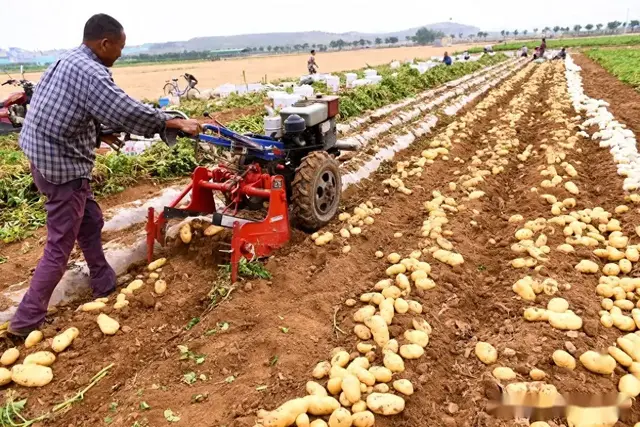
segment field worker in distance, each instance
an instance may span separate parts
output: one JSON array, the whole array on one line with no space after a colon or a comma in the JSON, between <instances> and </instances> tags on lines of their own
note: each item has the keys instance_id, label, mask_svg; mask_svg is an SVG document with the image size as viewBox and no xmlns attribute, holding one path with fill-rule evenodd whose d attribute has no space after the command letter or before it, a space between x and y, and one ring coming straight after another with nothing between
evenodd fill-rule
<instances>
[{"instance_id":1,"label":"field worker in distance","mask_svg":"<svg viewBox=\"0 0 640 427\"><path fill-rule=\"evenodd\" d=\"M520 56L523 57L528 57L528 49L526 45L523 45L521 49L521 53Z\"/></svg>"},{"instance_id":2,"label":"field worker in distance","mask_svg":"<svg viewBox=\"0 0 640 427\"><path fill-rule=\"evenodd\" d=\"M543 57L546 50L546 38L542 38L542 41L540 47L540 51L539 58Z\"/></svg>"},{"instance_id":3,"label":"field worker in distance","mask_svg":"<svg viewBox=\"0 0 640 427\"><path fill-rule=\"evenodd\" d=\"M186 73L185 72L184 76L188 83L188 86L191 88L196 88L194 87L198 84L198 80L192 74Z\"/></svg>"},{"instance_id":4,"label":"field worker in distance","mask_svg":"<svg viewBox=\"0 0 640 427\"><path fill-rule=\"evenodd\" d=\"M317 73L317 68L319 68L315 60L315 54L316 54L315 50L310 50L311 55L308 60L307 65L309 74L313 75Z\"/></svg>"},{"instance_id":5,"label":"field worker in distance","mask_svg":"<svg viewBox=\"0 0 640 427\"><path fill-rule=\"evenodd\" d=\"M447 52L444 53L443 63L448 66L452 65L452 59Z\"/></svg>"},{"instance_id":6,"label":"field worker in distance","mask_svg":"<svg viewBox=\"0 0 640 427\"><path fill-rule=\"evenodd\" d=\"M104 14L98 14L91 17L85 24L83 41L80 46L67 52L44 72L33 96L18 143L29 159L34 181L39 191L46 196L47 226L47 242L28 289L9 325L8 334L21 337L38 328L44 321L51 295L65 272L70 253L77 241L89 268L92 293L95 298L107 296L115 290L116 274L106 260L101 243L101 231L104 223L101 210L94 199L89 182L95 160L94 150L100 145L99 124L139 135L152 136L157 133L164 133L167 128L180 130L187 134L196 135L201 128L196 120L173 119L160 110L149 107L125 94L114 82L109 69L120 56L127 37L122 26L116 19Z\"/></svg>"},{"instance_id":7,"label":"field worker in distance","mask_svg":"<svg viewBox=\"0 0 640 427\"><path fill-rule=\"evenodd\" d=\"M468 51L465 51L463 55L465 61L468 61L470 58L470 53L469 55Z\"/></svg>"},{"instance_id":8,"label":"field worker in distance","mask_svg":"<svg viewBox=\"0 0 640 427\"><path fill-rule=\"evenodd\" d=\"M553 59L562 59L562 60L566 59L566 49L565 47L561 47L563 48L555 55Z\"/></svg>"}]
</instances>

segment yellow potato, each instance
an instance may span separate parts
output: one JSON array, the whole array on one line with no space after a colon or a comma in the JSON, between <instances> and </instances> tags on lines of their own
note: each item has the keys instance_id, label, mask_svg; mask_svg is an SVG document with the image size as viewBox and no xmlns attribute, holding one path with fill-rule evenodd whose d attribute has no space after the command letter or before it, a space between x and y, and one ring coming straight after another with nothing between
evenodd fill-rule
<instances>
[{"instance_id":1,"label":"yellow potato","mask_svg":"<svg viewBox=\"0 0 640 427\"><path fill-rule=\"evenodd\" d=\"M328 424L322 419L317 419L312 422L311 421L310 427L328 427Z\"/></svg>"},{"instance_id":2,"label":"yellow potato","mask_svg":"<svg viewBox=\"0 0 640 427\"><path fill-rule=\"evenodd\" d=\"M367 343L359 342L356 347L357 347L358 352L365 354L369 352L374 350L375 348L376 347L371 344Z\"/></svg>"},{"instance_id":3,"label":"yellow potato","mask_svg":"<svg viewBox=\"0 0 640 427\"><path fill-rule=\"evenodd\" d=\"M475 353L479 360L484 363L488 365L496 362L498 356L497 351L491 344L484 342L478 342L475 347Z\"/></svg>"},{"instance_id":4,"label":"yellow potato","mask_svg":"<svg viewBox=\"0 0 640 427\"><path fill-rule=\"evenodd\" d=\"M310 421L309 417L306 413L302 413L296 418L295 423L296 427L310 427Z\"/></svg>"},{"instance_id":5,"label":"yellow potato","mask_svg":"<svg viewBox=\"0 0 640 427\"><path fill-rule=\"evenodd\" d=\"M347 400L352 404L358 402L361 398L360 381L356 376L352 374L348 374L343 378L342 383L342 390L344 393Z\"/></svg>"},{"instance_id":6,"label":"yellow potato","mask_svg":"<svg viewBox=\"0 0 640 427\"><path fill-rule=\"evenodd\" d=\"M309 395L304 398L308 404L308 409L306 412L309 414L318 416L325 415L330 415L334 411L340 407L340 403L335 398L327 396L319 396Z\"/></svg>"},{"instance_id":7,"label":"yellow potato","mask_svg":"<svg viewBox=\"0 0 640 427\"><path fill-rule=\"evenodd\" d=\"M110 317L103 313L102 313L97 316L97 322L100 329L105 335L115 335L120 328L120 324L114 319Z\"/></svg>"},{"instance_id":8,"label":"yellow potato","mask_svg":"<svg viewBox=\"0 0 640 427\"><path fill-rule=\"evenodd\" d=\"M0 363L5 366L11 365L14 364L19 357L20 353L18 349L14 347L12 347L3 352L2 356L0 358Z\"/></svg>"},{"instance_id":9,"label":"yellow potato","mask_svg":"<svg viewBox=\"0 0 640 427\"><path fill-rule=\"evenodd\" d=\"M549 302L547 306L547 310L558 313L563 313L567 311L569 307L569 303L563 298L552 298Z\"/></svg>"},{"instance_id":10,"label":"yellow potato","mask_svg":"<svg viewBox=\"0 0 640 427\"><path fill-rule=\"evenodd\" d=\"M382 294L385 298L389 298L393 299L398 298L402 296L402 290L398 287L394 285L382 290Z\"/></svg>"},{"instance_id":11,"label":"yellow potato","mask_svg":"<svg viewBox=\"0 0 640 427\"><path fill-rule=\"evenodd\" d=\"M399 350L400 355L405 359L409 360L416 359L420 358L424 353L424 349L420 345L414 344L410 344L406 345L402 345Z\"/></svg>"},{"instance_id":12,"label":"yellow potato","mask_svg":"<svg viewBox=\"0 0 640 427\"><path fill-rule=\"evenodd\" d=\"M369 411L364 411L362 412L354 413L352 417L353 421L353 427L373 427L375 424L375 418L373 414Z\"/></svg>"},{"instance_id":13,"label":"yellow potato","mask_svg":"<svg viewBox=\"0 0 640 427\"><path fill-rule=\"evenodd\" d=\"M392 323L395 312L394 305L394 297L386 297L384 301L381 302L379 307L380 311L380 316L384 319L386 324L389 325ZM383 293L388 290L394 288L400 290L394 286L384 290Z\"/></svg>"},{"instance_id":14,"label":"yellow potato","mask_svg":"<svg viewBox=\"0 0 640 427\"><path fill-rule=\"evenodd\" d=\"M412 320L412 324L415 330L419 330L424 332L428 334L432 334L432 328L430 324L424 319L420 318L415 318L415 316Z\"/></svg>"},{"instance_id":15,"label":"yellow potato","mask_svg":"<svg viewBox=\"0 0 640 427\"><path fill-rule=\"evenodd\" d=\"M142 280L138 279L134 280L126 287L127 290L132 292L137 290L143 287L144 283Z\"/></svg>"},{"instance_id":16,"label":"yellow potato","mask_svg":"<svg viewBox=\"0 0 640 427\"><path fill-rule=\"evenodd\" d=\"M330 362L332 366L336 365L342 367L346 367L350 360L349 353L343 350L338 350L333 356Z\"/></svg>"},{"instance_id":17,"label":"yellow potato","mask_svg":"<svg viewBox=\"0 0 640 427\"><path fill-rule=\"evenodd\" d=\"M35 364L18 364L13 366L11 373L11 379L17 384L27 387L41 387L50 383L54 377L51 368Z\"/></svg>"},{"instance_id":18,"label":"yellow potato","mask_svg":"<svg viewBox=\"0 0 640 427\"><path fill-rule=\"evenodd\" d=\"M619 364L628 368L633 364L633 359L622 350L617 347L613 346L608 346L608 352Z\"/></svg>"},{"instance_id":19,"label":"yellow potato","mask_svg":"<svg viewBox=\"0 0 640 427\"><path fill-rule=\"evenodd\" d=\"M150 271L154 271L160 268L166 264L167 259L165 258L160 258L152 262L148 265L148 270Z\"/></svg>"},{"instance_id":20,"label":"yellow potato","mask_svg":"<svg viewBox=\"0 0 640 427\"><path fill-rule=\"evenodd\" d=\"M314 378L319 379L326 377L331 369L331 365L330 363L326 361L322 361L317 364L313 370L312 375Z\"/></svg>"},{"instance_id":21,"label":"yellow potato","mask_svg":"<svg viewBox=\"0 0 640 427\"><path fill-rule=\"evenodd\" d=\"M376 307L369 305L362 307L355 312L353 316L353 320L358 323L362 323L368 318L374 315L376 311Z\"/></svg>"},{"instance_id":22,"label":"yellow potato","mask_svg":"<svg viewBox=\"0 0 640 427\"><path fill-rule=\"evenodd\" d=\"M387 324L385 320L381 315L375 315L365 320L365 324L371 331L374 340L378 346L382 348L389 340L389 333Z\"/></svg>"},{"instance_id":23,"label":"yellow potato","mask_svg":"<svg viewBox=\"0 0 640 427\"><path fill-rule=\"evenodd\" d=\"M323 386L316 382L312 381L308 381L306 384L306 390L309 395L326 396L328 395L326 390Z\"/></svg>"},{"instance_id":24,"label":"yellow potato","mask_svg":"<svg viewBox=\"0 0 640 427\"><path fill-rule=\"evenodd\" d=\"M404 334L404 338L412 344L416 344L424 348L428 345L429 341L429 337L427 333L419 330L407 330Z\"/></svg>"},{"instance_id":25,"label":"yellow potato","mask_svg":"<svg viewBox=\"0 0 640 427\"><path fill-rule=\"evenodd\" d=\"M570 354L563 350L556 350L553 354L552 358L554 362L557 366L566 368L571 370L575 369L576 365L576 361Z\"/></svg>"},{"instance_id":26,"label":"yellow potato","mask_svg":"<svg viewBox=\"0 0 640 427\"><path fill-rule=\"evenodd\" d=\"M358 366L351 368L351 372L356 375L358 379L363 385L367 386L371 386L375 385L376 379L374 375L365 368Z\"/></svg>"},{"instance_id":27,"label":"yellow potato","mask_svg":"<svg viewBox=\"0 0 640 427\"><path fill-rule=\"evenodd\" d=\"M338 408L332 413L329 419L328 426L331 427L352 427L352 415L347 409L343 408Z\"/></svg>"},{"instance_id":28,"label":"yellow potato","mask_svg":"<svg viewBox=\"0 0 640 427\"><path fill-rule=\"evenodd\" d=\"M306 413L309 406L309 402L303 398L289 400L273 411L267 413L263 418L261 424L265 427L286 427L291 425L295 422L299 416Z\"/></svg>"},{"instance_id":29,"label":"yellow potato","mask_svg":"<svg viewBox=\"0 0 640 427\"><path fill-rule=\"evenodd\" d=\"M513 380L516 378L516 374L511 368L507 367L497 367L493 369L492 373L495 378L499 380L506 381Z\"/></svg>"},{"instance_id":30,"label":"yellow potato","mask_svg":"<svg viewBox=\"0 0 640 427\"><path fill-rule=\"evenodd\" d=\"M564 330L578 330L582 328L582 319L578 316L571 312L559 313L549 311L549 325L557 329Z\"/></svg>"},{"instance_id":31,"label":"yellow potato","mask_svg":"<svg viewBox=\"0 0 640 427\"><path fill-rule=\"evenodd\" d=\"M393 382L393 386L395 390L407 396L408 396L412 395L414 391L412 383L409 380L405 379L401 379Z\"/></svg>"},{"instance_id":32,"label":"yellow potato","mask_svg":"<svg viewBox=\"0 0 640 427\"><path fill-rule=\"evenodd\" d=\"M6 368L2 367L0 367L0 386L3 386L10 383L12 380L12 374L10 370Z\"/></svg>"},{"instance_id":33,"label":"yellow potato","mask_svg":"<svg viewBox=\"0 0 640 427\"><path fill-rule=\"evenodd\" d=\"M52 353L48 351L40 351L26 356L23 362L24 365L31 364L35 364L43 366L50 366L56 361L56 356Z\"/></svg>"},{"instance_id":34,"label":"yellow potato","mask_svg":"<svg viewBox=\"0 0 640 427\"><path fill-rule=\"evenodd\" d=\"M387 268L386 273L389 276L394 276L398 274L401 274L406 272L406 267L402 264L395 264Z\"/></svg>"},{"instance_id":35,"label":"yellow potato","mask_svg":"<svg viewBox=\"0 0 640 427\"><path fill-rule=\"evenodd\" d=\"M65 350L73 341L79 334L79 330L75 327L71 327L66 330L62 333L54 337L52 344L52 349L56 352L60 352Z\"/></svg>"},{"instance_id":36,"label":"yellow potato","mask_svg":"<svg viewBox=\"0 0 640 427\"><path fill-rule=\"evenodd\" d=\"M390 370L395 373L399 373L404 371L405 367L403 359L397 354L390 351L384 352L383 362L384 366Z\"/></svg>"},{"instance_id":37,"label":"yellow potato","mask_svg":"<svg viewBox=\"0 0 640 427\"><path fill-rule=\"evenodd\" d=\"M25 341L25 348L30 348L36 345L40 342L41 342L43 338L43 334L42 332L38 330L33 330L27 337Z\"/></svg>"},{"instance_id":38,"label":"yellow potato","mask_svg":"<svg viewBox=\"0 0 640 427\"><path fill-rule=\"evenodd\" d=\"M616 366L616 360L612 356L608 355L604 355L594 351L587 351L581 355L579 359L582 364L589 370L595 373L606 375L612 374Z\"/></svg>"},{"instance_id":39,"label":"yellow potato","mask_svg":"<svg viewBox=\"0 0 640 427\"><path fill-rule=\"evenodd\" d=\"M392 339L385 344L382 349L383 353L387 351L389 351L397 354L399 349L399 345L397 341L398 340Z\"/></svg>"},{"instance_id":40,"label":"yellow potato","mask_svg":"<svg viewBox=\"0 0 640 427\"><path fill-rule=\"evenodd\" d=\"M84 312L96 311L101 309L105 307L107 305L103 302L97 301L92 301L94 302L90 302L83 304L80 308L80 310Z\"/></svg>"},{"instance_id":41,"label":"yellow potato","mask_svg":"<svg viewBox=\"0 0 640 427\"><path fill-rule=\"evenodd\" d=\"M165 293L167 289L167 285L166 281L162 280L157 280L154 285L154 290L157 295L161 295Z\"/></svg>"},{"instance_id":42,"label":"yellow potato","mask_svg":"<svg viewBox=\"0 0 640 427\"><path fill-rule=\"evenodd\" d=\"M209 225L204 231L204 235L208 237L214 236L215 235L224 230L224 227L219 226L215 225Z\"/></svg>"},{"instance_id":43,"label":"yellow potato","mask_svg":"<svg viewBox=\"0 0 640 427\"><path fill-rule=\"evenodd\" d=\"M354 326L354 332L357 337L362 340L367 340L371 339L372 334L368 327L364 325L358 324Z\"/></svg>"},{"instance_id":44,"label":"yellow potato","mask_svg":"<svg viewBox=\"0 0 640 427\"><path fill-rule=\"evenodd\" d=\"M409 310L409 305L406 300L405 300L401 298L397 298L394 302L394 306L395 312L396 312L400 314L404 314L408 312Z\"/></svg>"},{"instance_id":45,"label":"yellow potato","mask_svg":"<svg viewBox=\"0 0 640 427\"><path fill-rule=\"evenodd\" d=\"M366 398L367 408L374 413L387 416L396 415L403 411L405 406L405 402L403 398L397 395L380 393L372 393Z\"/></svg>"},{"instance_id":46,"label":"yellow potato","mask_svg":"<svg viewBox=\"0 0 640 427\"><path fill-rule=\"evenodd\" d=\"M114 309L119 310L129 305L129 301L125 300L123 301L119 301L114 304ZM122 295L121 293L120 295Z\"/></svg>"},{"instance_id":47,"label":"yellow potato","mask_svg":"<svg viewBox=\"0 0 640 427\"><path fill-rule=\"evenodd\" d=\"M599 266L595 262L588 260L581 260L575 267L576 270L582 273L593 274L598 272L599 270Z\"/></svg>"},{"instance_id":48,"label":"yellow potato","mask_svg":"<svg viewBox=\"0 0 640 427\"><path fill-rule=\"evenodd\" d=\"M378 366L373 366L368 370L374 377L376 382L383 383L391 382L393 373L389 368Z\"/></svg>"},{"instance_id":49,"label":"yellow potato","mask_svg":"<svg viewBox=\"0 0 640 427\"><path fill-rule=\"evenodd\" d=\"M423 310L423 309L422 305L418 302L413 300L408 300L410 301L407 301L409 311L414 314L421 314ZM396 311L398 311L397 309L396 307Z\"/></svg>"},{"instance_id":50,"label":"yellow potato","mask_svg":"<svg viewBox=\"0 0 640 427\"><path fill-rule=\"evenodd\" d=\"M395 279L395 283L398 288L402 290L406 290L410 289L410 283L409 279L405 274L401 273L397 275Z\"/></svg>"},{"instance_id":51,"label":"yellow potato","mask_svg":"<svg viewBox=\"0 0 640 427\"><path fill-rule=\"evenodd\" d=\"M401 258L400 254L396 253L392 253L388 255L387 259L389 263L393 264L397 264L400 262Z\"/></svg>"},{"instance_id":52,"label":"yellow potato","mask_svg":"<svg viewBox=\"0 0 640 427\"><path fill-rule=\"evenodd\" d=\"M543 381L546 377L546 373L540 369L534 368L529 373L529 375L533 381Z\"/></svg>"},{"instance_id":53,"label":"yellow potato","mask_svg":"<svg viewBox=\"0 0 640 427\"><path fill-rule=\"evenodd\" d=\"M338 395L342 390L342 384L343 378L341 377L334 377L329 380L327 384L327 389L331 395Z\"/></svg>"},{"instance_id":54,"label":"yellow potato","mask_svg":"<svg viewBox=\"0 0 640 427\"><path fill-rule=\"evenodd\" d=\"M352 405L351 410L351 412L355 415L356 413L363 412L367 410L366 402L365 402L361 400Z\"/></svg>"},{"instance_id":55,"label":"yellow potato","mask_svg":"<svg viewBox=\"0 0 640 427\"><path fill-rule=\"evenodd\" d=\"M640 395L640 381L634 374L628 374L621 377L619 383L618 388L620 392L629 397L634 398Z\"/></svg>"}]
</instances>

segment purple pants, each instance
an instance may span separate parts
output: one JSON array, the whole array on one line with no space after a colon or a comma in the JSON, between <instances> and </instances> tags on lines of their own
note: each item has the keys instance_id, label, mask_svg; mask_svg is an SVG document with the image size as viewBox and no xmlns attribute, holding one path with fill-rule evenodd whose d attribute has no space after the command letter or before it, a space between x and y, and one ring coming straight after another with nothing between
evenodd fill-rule
<instances>
[{"instance_id":1,"label":"purple pants","mask_svg":"<svg viewBox=\"0 0 640 427\"><path fill-rule=\"evenodd\" d=\"M90 270L90 283L94 297L99 298L108 295L115 289L116 275L114 271L105 259L101 241L101 231L104 224L101 209L94 199L88 179L78 179L59 185L48 182L32 164L31 170L37 189L47 197L45 208L47 212L47 240L43 255L38 264L28 289L11 321L10 328L14 332L34 330L43 323L52 293L64 274L70 254L77 240Z\"/></svg>"}]
</instances>

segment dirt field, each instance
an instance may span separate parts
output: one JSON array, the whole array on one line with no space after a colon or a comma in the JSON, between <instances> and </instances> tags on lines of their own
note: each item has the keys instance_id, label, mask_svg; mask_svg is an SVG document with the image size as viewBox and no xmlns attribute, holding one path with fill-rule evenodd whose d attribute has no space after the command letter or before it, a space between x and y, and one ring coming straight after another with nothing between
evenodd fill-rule
<instances>
[{"instance_id":1,"label":"dirt field","mask_svg":"<svg viewBox=\"0 0 640 427\"><path fill-rule=\"evenodd\" d=\"M160 65L151 65L113 68L115 82L129 94L137 98L156 98L161 95L166 80L180 76L186 72L195 75L199 81L198 87L202 89L210 88L227 83L241 84L244 70L248 82L258 82L266 76L268 80L300 76L306 72L307 53L297 55L271 56L211 62L184 63ZM367 49L352 51L317 53L317 60L320 72L333 72L363 68L368 64L373 66L388 63L394 60L403 60L417 58L427 58L433 55L441 55L447 50L463 50L471 46L457 45L449 48L425 47L407 47L383 49ZM0 98L14 91L5 86L0 88ZM40 73L30 73L25 76L34 81L39 79ZM180 85L184 85L184 79L180 79Z\"/></svg>"},{"instance_id":2,"label":"dirt field","mask_svg":"<svg viewBox=\"0 0 640 427\"><path fill-rule=\"evenodd\" d=\"M513 381L528 381L531 368L544 370L547 382L563 393L585 393L592 397L615 391L625 369L618 365L611 375L595 375L578 362L575 371L555 366L550 355L562 348L578 357L587 350L606 351L623 332L601 326L599 321L600 299L595 292L599 276L580 274L573 267L582 258L599 262L590 248L575 245L576 253L566 255L555 249L566 240L561 226L547 222L534 238L544 232L549 261L540 261L540 270L512 268L514 233L528 221L552 218L550 204L539 196L547 192L560 200L574 196L577 210L599 206L610 212L625 203L621 177L617 175L609 152L588 139L577 138L575 147L564 151L578 174L570 178L579 188L579 195L571 194L562 186L543 188L541 170L549 167L547 156L564 145L567 133L575 134L572 110L567 100L563 63L531 64L451 119L443 116L436 129L344 195L343 210L349 212L367 200L382 211L361 233L346 240L338 237L328 246L316 247L305 234L296 231L289 245L265 265L274 277L268 280L246 280L232 287L217 282L214 252L221 237L207 239L197 231L191 246L175 246L160 274L168 282L168 293L158 297L144 287L130 298L130 306L120 311L106 309L123 327L114 337L104 337L95 323L95 314L76 312L77 303L59 307L43 330L47 339L73 324L82 331L70 349L60 353L53 367L56 377L50 385L32 390L13 386L22 397L29 397L29 414L35 415L85 386L99 369L114 364L108 375L68 412L47 423L63 427L93 425L130 426L254 427L259 409L272 410L290 398L303 396L314 365L328 358L333 347L342 347L356 357L353 312L366 304L359 302L352 308L343 303L349 298L357 299L386 276L387 260L374 257L375 250L406 255L423 248L422 259L430 263L434 289L412 286L407 297L421 304L421 314L396 312L390 323L389 334L403 344L414 317L426 319L434 329L421 359L405 361L405 369L392 377L411 380L414 390L401 414L391 417L376 416L376 427L498 427L526 425L515 420L499 420L491 414L490 403ZM454 199L444 214L448 221L441 226L447 241L438 240L438 245L449 245L464 257L464 263L452 267L436 260L427 250L436 244L433 234L423 235L425 221L436 217L427 203L435 199L434 190ZM580 330L560 331L545 322L526 322L521 314L526 307L546 307L552 296L566 298L572 311L584 319ZM414 192L410 196L394 191L387 195L381 181L425 156L423 150L436 147L448 138L452 143L446 156L440 155L418 175L404 176L404 184ZM559 287L545 289L534 302L526 302L513 292L512 285L527 274L538 280L555 279ZM630 202L630 210L615 214L625 233L637 244L634 228L640 221L640 215ZM477 341L489 342L497 348L498 362L486 366L473 354ZM476 187L485 193L472 200L463 185L473 170L492 169ZM630 427L640 420L640 407L637 401L615 426ZM516 374L513 380L497 380L491 373L496 366L510 367ZM601 82L585 72L585 86L597 91ZM539 415L552 427L565 426L567 420ZM384 363L379 349L367 356L375 366ZM337 234L343 226L337 219L323 230ZM129 272L146 278L149 273L141 266ZM521 222L509 221L515 213L524 216ZM636 265L628 276L640 276ZM344 244L352 246L348 254L341 251Z\"/></svg>"}]
</instances>

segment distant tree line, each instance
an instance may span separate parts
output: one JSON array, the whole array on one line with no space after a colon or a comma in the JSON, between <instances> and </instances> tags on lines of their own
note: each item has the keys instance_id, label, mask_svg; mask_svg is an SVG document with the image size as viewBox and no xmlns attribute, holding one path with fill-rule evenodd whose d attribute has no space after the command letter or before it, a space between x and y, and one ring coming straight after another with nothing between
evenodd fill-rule
<instances>
[{"instance_id":1,"label":"distant tree line","mask_svg":"<svg viewBox=\"0 0 640 427\"><path fill-rule=\"evenodd\" d=\"M577 35L581 35L597 33L614 34L628 31L633 32L640 30L640 20L631 20L628 22L612 21L607 23L606 25L601 23L597 24L587 24L583 26L579 24L563 27L564 26L544 27L541 32L546 35L554 34L555 35L562 34ZM520 31L516 29L512 31L507 30L503 30L499 33L504 37L508 37L511 35L518 38L519 33L526 37L529 33L527 29ZM533 32L536 36L540 29L534 27Z\"/></svg>"}]
</instances>

